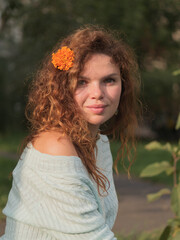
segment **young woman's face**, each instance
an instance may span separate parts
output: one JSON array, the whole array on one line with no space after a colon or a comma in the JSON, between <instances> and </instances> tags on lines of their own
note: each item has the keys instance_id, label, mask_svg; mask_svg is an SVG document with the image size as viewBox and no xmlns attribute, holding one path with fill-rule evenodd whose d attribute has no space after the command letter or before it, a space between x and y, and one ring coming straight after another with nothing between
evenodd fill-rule
<instances>
[{"instance_id":1,"label":"young woman's face","mask_svg":"<svg viewBox=\"0 0 180 240\"><path fill-rule=\"evenodd\" d=\"M119 68L115 65L110 57L104 54L93 54L87 62L84 67L78 79L77 87L75 93L75 99L79 107L85 118L89 122L89 127L92 132L96 132L98 130L99 126L111 118L115 113L118 107L120 99L121 93L121 80Z\"/></svg>"}]
</instances>

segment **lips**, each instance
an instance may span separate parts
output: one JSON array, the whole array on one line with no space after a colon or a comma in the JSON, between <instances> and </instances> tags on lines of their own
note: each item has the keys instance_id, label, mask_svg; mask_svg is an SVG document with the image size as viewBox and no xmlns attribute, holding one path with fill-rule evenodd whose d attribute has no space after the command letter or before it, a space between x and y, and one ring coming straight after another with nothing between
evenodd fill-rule
<instances>
[{"instance_id":1,"label":"lips","mask_svg":"<svg viewBox=\"0 0 180 240\"><path fill-rule=\"evenodd\" d=\"M99 104L94 104L86 107L92 112L96 114L102 114L107 106L108 105L101 104L97 105Z\"/></svg>"}]
</instances>

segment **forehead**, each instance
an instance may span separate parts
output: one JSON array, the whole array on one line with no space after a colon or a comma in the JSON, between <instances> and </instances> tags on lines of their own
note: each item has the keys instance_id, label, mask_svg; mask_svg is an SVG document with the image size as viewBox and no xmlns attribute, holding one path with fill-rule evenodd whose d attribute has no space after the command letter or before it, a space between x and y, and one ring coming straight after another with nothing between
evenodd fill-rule
<instances>
[{"instance_id":1,"label":"forehead","mask_svg":"<svg viewBox=\"0 0 180 240\"><path fill-rule=\"evenodd\" d=\"M119 67L115 64L113 60L110 56L103 54L94 54L90 56L87 61L84 65L84 67L80 74L81 76L98 74L102 75L101 74L119 73Z\"/></svg>"}]
</instances>

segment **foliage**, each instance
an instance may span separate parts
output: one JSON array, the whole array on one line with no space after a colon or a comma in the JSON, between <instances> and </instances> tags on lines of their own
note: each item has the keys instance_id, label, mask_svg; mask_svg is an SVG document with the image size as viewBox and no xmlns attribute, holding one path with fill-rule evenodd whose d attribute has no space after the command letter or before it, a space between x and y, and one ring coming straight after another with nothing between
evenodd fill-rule
<instances>
[{"instance_id":1,"label":"foliage","mask_svg":"<svg viewBox=\"0 0 180 240\"><path fill-rule=\"evenodd\" d=\"M180 69L176 70L173 72L174 77L175 76L176 76L180 74Z\"/></svg>"},{"instance_id":2,"label":"foliage","mask_svg":"<svg viewBox=\"0 0 180 240\"><path fill-rule=\"evenodd\" d=\"M24 116L25 96L27 92L28 83L33 77L33 75L42 58L51 51L53 45L61 38L68 34L73 30L85 24L100 24L122 33L122 37L126 39L135 50L137 55L140 66L145 73L142 79L144 83L144 99L155 114L161 112L166 114L169 122L177 112L177 107L172 105L173 100L174 88L173 83L163 72L166 68L175 69L179 61L179 54L178 50L180 45L178 38L178 29L180 18L179 9L179 0L164 0L160 1L152 0L121 0L105 1L85 0L60 0L56 1L46 0L1 0L2 4L1 12L0 31L0 64L2 67L0 71L0 111L2 117L0 119L0 132L4 131L10 128L16 129L18 125L22 130L26 122L22 120ZM166 93L168 93L169 101L167 99ZM169 112L166 110L170 105ZM159 69L158 74L155 69Z\"/></svg>"},{"instance_id":3,"label":"foliage","mask_svg":"<svg viewBox=\"0 0 180 240\"><path fill-rule=\"evenodd\" d=\"M130 172L132 177L134 176L139 177L143 169L149 164L155 163L157 157L159 160L159 162L165 161L169 161L168 160L171 155L165 151L163 151L155 150L147 153L147 149L146 151L145 146L147 143L147 141L142 141L144 142L138 141L137 147L136 158L132 166L131 167ZM169 176L167 176L165 172L151 178L151 181L165 184L168 186L170 186L172 185L172 181L173 179L171 175ZM116 155L118 150L120 146L120 142L112 142L111 145L111 149L113 157L113 159L116 159ZM118 164L118 170L120 174L126 174L125 170L123 166L122 161L119 161ZM129 162L127 158L125 158L124 161L125 166L127 167L129 166Z\"/></svg>"},{"instance_id":4,"label":"foliage","mask_svg":"<svg viewBox=\"0 0 180 240\"><path fill-rule=\"evenodd\" d=\"M146 116L149 116L150 123L154 131L158 131L159 136L163 139L166 139L166 136L173 140L177 138L177 134L174 130L175 125L177 116L179 112L180 92L180 75L172 76L172 71L167 69L168 70L157 70L157 69L150 72L142 72L142 85L143 83L142 100L143 104L147 105L148 107L145 113Z\"/></svg>"},{"instance_id":5,"label":"foliage","mask_svg":"<svg viewBox=\"0 0 180 240\"><path fill-rule=\"evenodd\" d=\"M163 145L161 143L154 141L146 145L146 149L149 150L161 150L159 151L165 150L171 154L171 158L169 162L165 161L159 163L159 162L154 163L149 165L142 171L140 176L143 177L151 177L157 175L158 175L163 172L164 172L168 175L173 175L173 178L174 182L172 191L166 188L167 189L161 189L158 193L150 194L147 196L149 201L153 201L158 199L162 196L166 194L171 194L171 206L172 210L174 213L175 217L169 221L167 226L164 230L159 240L176 240L180 239L180 170L178 167L178 163L180 160L180 139L178 143L175 147L169 143L167 143ZM180 112L179 114L176 125L176 130L180 129Z\"/></svg>"},{"instance_id":6,"label":"foliage","mask_svg":"<svg viewBox=\"0 0 180 240\"><path fill-rule=\"evenodd\" d=\"M10 133L6 134L0 134L0 151L11 153L18 153L21 148L23 141L23 139L27 136L27 132L23 132L17 131L19 132L13 132L11 131Z\"/></svg>"}]
</instances>

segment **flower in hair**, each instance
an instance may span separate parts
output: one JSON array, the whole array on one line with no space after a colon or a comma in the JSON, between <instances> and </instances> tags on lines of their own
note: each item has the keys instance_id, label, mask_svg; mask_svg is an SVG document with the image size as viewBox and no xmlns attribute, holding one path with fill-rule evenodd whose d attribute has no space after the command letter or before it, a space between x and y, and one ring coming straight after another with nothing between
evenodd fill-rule
<instances>
[{"instance_id":1,"label":"flower in hair","mask_svg":"<svg viewBox=\"0 0 180 240\"><path fill-rule=\"evenodd\" d=\"M73 65L74 56L74 52L69 48L66 46L64 46L55 53L52 53L52 62L55 68L57 68L61 70L65 70L65 71L72 67Z\"/></svg>"}]
</instances>

